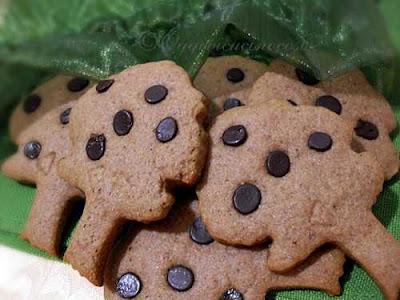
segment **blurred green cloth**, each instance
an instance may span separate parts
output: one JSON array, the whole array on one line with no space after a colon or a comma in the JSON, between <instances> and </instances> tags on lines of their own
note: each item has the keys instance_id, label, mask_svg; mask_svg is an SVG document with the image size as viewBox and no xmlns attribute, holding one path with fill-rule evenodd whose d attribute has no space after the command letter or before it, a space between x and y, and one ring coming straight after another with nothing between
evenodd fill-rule
<instances>
[{"instance_id":1,"label":"blurred green cloth","mask_svg":"<svg viewBox=\"0 0 400 300\"><path fill-rule=\"evenodd\" d=\"M35 192L34 188L21 185L7 178L0 174L0 243L13 247L22 251L46 256L44 253L31 247L26 243L20 240L18 236L27 218ZM396 239L400 240L400 183L398 178L387 183L383 192L374 208L375 215L381 220ZM356 265L346 264L346 275L342 278L343 286L343 294L336 299L348 300L349 299L368 299L375 300L384 299L379 289L374 282L363 270ZM392 37L400 52L400 18L398 17L399 7L396 0L379 1L383 11ZM284 300L305 299L309 300L328 299L333 299L321 292L315 291L285 291L271 294L271 299L274 298ZM10 143L6 133L6 129L0 130L0 161L8 155L15 149ZM400 100L391 99L398 120L400 121ZM400 149L400 134L398 130L393 136L397 148Z\"/></svg>"}]
</instances>

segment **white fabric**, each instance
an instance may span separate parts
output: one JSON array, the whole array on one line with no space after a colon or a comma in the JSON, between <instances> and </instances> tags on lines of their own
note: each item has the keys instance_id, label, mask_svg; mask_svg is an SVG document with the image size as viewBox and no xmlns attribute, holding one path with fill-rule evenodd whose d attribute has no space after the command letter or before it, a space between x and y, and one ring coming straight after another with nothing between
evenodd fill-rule
<instances>
[{"instance_id":1,"label":"white fabric","mask_svg":"<svg viewBox=\"0 0 400 300\"><path fill-rule=\"evenodd\" d=\"M96 287L80 275L68 265L28 254L0 245L0 299L5 300L70 300L103 300L103 288Z\"/></svg>"}]
</instances>

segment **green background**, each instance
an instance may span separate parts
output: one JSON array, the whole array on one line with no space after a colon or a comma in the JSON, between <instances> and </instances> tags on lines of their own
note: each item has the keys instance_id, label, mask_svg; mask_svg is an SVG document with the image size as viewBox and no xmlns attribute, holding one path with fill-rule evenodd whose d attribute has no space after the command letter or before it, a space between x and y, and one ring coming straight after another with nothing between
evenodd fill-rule
<instances>
[{"instance_id":1,"label":"green background","mask_svg":"<svg viewBox=\"0 0 400 300\"><path fill-rule=\"evenodd\" d=\"M46 256L44 253L31 247L26 243L20 240L18 236L27 217L35 192L34 188L21 185L7 178L0 174L0 243L13 247L17 249L38 255ZM379 219L386 225L388 229L396 238L400 240L400 209L399 205L400 193L400 185L399 178L397 177L386 184L383 192L374 208L374 212ZM378 287L376 285L362 269L350 262L346 264L346 274L342 279L344 290L342 295L336 299L383 299ZM390 34L399 52L400 52L400 19L398 16L400 9L398 2L388 0L379 2L385 17L385 21L388 26ZM273 293L269 298L284 299L332 299L323 293L315 291L287 291L285 292ZM5 119L3 118L0 122L0 160L4 158L15 150L8 138ZM390 101L396 113L397 118L400 122L400 101L394 97ZM393 135L394 142L399 150L400 148L400 135L398 130ZM400 81L396 83L400 85Z\"/></svg>"}]
</instances>

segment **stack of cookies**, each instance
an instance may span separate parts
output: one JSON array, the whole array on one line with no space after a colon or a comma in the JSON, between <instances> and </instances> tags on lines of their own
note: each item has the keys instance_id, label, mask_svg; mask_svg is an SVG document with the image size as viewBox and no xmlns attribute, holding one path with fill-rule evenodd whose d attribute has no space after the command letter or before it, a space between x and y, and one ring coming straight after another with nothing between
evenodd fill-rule
<instances>
[{"instance_id":1,"label":"stack of cookies","mask_svg":"<svg viewBox=\"0 0 400 300\"><path fill-rule=\"evenodd\" d=\"M91 82L83 78L57 77L38 88L17 107L10 121L11 138L19 145L18 152L2 165L5 174L19 181L37 185L36 197L21 237L51 255L61 256L93 284L105 285L105 299L263 299L270 290L305 288L322 290L331 295L341 294L340 280L346 255L354 259L372 276L388 300L397 300L400 292L400 242L393 238L370 211L386 181L399 171L399 155L388 135L396 128L396 119L387 100L370 86L361 72L356 71L322 82L305 72L278 59L269 65L238 56L208 58L193 82L182 68L169 60L134 66L101 82ZM83 212L65 253L61 249L64 228L79 199L86 199Z\"/></svg>"}]
</instances>

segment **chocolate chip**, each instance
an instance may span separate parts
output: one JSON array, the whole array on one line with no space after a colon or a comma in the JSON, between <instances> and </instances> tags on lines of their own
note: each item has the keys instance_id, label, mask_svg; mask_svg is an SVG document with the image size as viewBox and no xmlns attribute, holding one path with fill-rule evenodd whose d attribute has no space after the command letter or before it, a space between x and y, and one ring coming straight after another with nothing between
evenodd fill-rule
<instances>
[{"instance_id":1,"label":"chocolate chip","mask_svg":"<svg viewBox=\"0 0 400 300\"><path fill-rule=\"evenodd\" d=\"M155 85L147 89L144 96L146 101L151 104L155 104L160 102L166 98L168 94L168 89L162 85Z\"/></svg>"},{"instance_id":2,"label":"chocolate chip","mask_svg":"<svg viewBox=\"0 0 400 300\"><path fill-rule=\"evenodd\" d=\"M303 84L312 86L318 84L319 82L320 81L313 76L313 75L298 68L297 67L295 71L297 76L297 77Z\"/></svg>"},{"instance_id":3,"label":"chocolate chip","mask_svg":"<svg viewBox=\"0 0 400 300\"><path fill-rule=\"evenodd\" d=\"M241 69L237 68L230 68L226 74L227 81L228 80L233 83L237 83L243 81L245 77L245 75L243 71Z\"/></svg>"},{"instance_id":4,"label":"chocolate chip","mask_svg":"<svg viewBox=\"0 0 400 300\"><path fill-rule=\"evenodd\" d=\"M98 83L96 87L96 91L99 93L103 93L107 91L113 84L115 81L113 79L109 79L107 80L103 80Z\"/></svg>"},{"instance_id":5,"label":"chocolate chip","mask_svg":"<svg viewBox=\"0 0 400 300\"><path fill-rule=\"evenodd\" d=\"M225 292L220 299L221 300L244 300L244 298L242 294L238 291L235 289L231 288L226 291Z\"/></svg>"},{"instance_id":6,"label":"chocolate chip","mask_svg":"<svg viewBox=\"0 0 400 300\"><path fill-rule=\"evenodd\" d=\"M298 104L292 100L290 99L286 100L292 105L294 106L298 106Z\"/></svg>"},{"instance_id":7,"label":"chocolate chip","mask_svg":"<svg viewBox=\"0 0 400 300\"><path fill-rule=\"evenodd\" d=\"M89 158L94 161L98 160L102 158L105 152L106 144L106 137L102 134L100 135L95 135L91 136L87 143L86 147L86 151Z\"/></svg>"},{"instance_id":8,"label":"chocolate chip","mask_svg":"<svg viewBox=\"0 0 400 300\"><path fill-rule=\"evenodd\" d=\"M70 119L70 115L72 108L67 108L67 109L63 111L60 115L60 123L64 125L67 125L69 123Z\"/></svg>"},{"instance_id":9,"label":"chocolate chip","mask_svg":"<svg viewBox=\"0 0 400 300\"><path fill-rule=\"evenodd\" d=\"M34 159L38 158L42 149L42 148L41 144L37 141L29 141L24 147L24 155L28 158L33 160Z\"/></svg>"},{"instance_id":10,"label":"chocolate chip","mask_svg":"<svg viewBox=\"0 0 400 300\"><path fill-rule=\"evenodd\" d=\"M133 125L134 121L133 116L131 112L126 110L121 110L115 114L113 121L113 126L115 133L119 136L127 135L130 131Z\"/></svg>"},{"instance_id":11,"label":"chocolate chip","mask_svg":"<svg viewBox=\"0 0 400 300\"><path fill-rule=\"evenodd\" d=\"M316 100L315 105L318 106L326 108L339 115L341 114L342 110L342 106L339 100L336 98L330 95L325 95L320 97Z\"/></svg>"},{"instance_id":12,"label":"chocolate chip","mask_svg":"<svg viewBox=\"0 0 400 300\"><path fill-rule=\"evenodd\" d=\"M177 123L175 119L171 117L167 117L160 121L160 123L158 124L155 132L157 140L163 143L169 142L170 141L176 137L178 131L178 127Z\"/></svg>"},{"instance_id":13,"label":"chocolate chip","mask_svg":"<svg viewBox=\"0 0 400 300\"><path fill-rule=\"evenodd\" d=\"M23 104L23 110L27 113L32 113L37 110L41 103L41 98L39 95L35 94L30 94L25 100Z\"/></svg>"},{"instance_id":14,"label":"chocolate chip","mask_svg":"<svg viewBox=\"0 0 400 300\"><path fill-rule=\"evenodd\" d=\"M258 207L260 203L261 199L261 192L256 186L252 184L247 183L241 185L234 191L233 198L233 204L236 210L240 213L244 215L249 214L255 211Z\"/></svg>"},{"instance_id":15,"label":"chocolate chip","mask_svg":"<svg viewBox=\"0 0 400 300\"><path fill-rule=\"evenodd\" d=\"M232 108L241 106L243 105L241 101L239 99L235 98L229 98L224 102L223 107L224 111L228 110Z\"/></svg>"},{"instance_id":16,"label":"chocolate chip","mask_svg":"<svg viewBox=\"0 0 400 300\"><path fill-rule=\"evenodd\" d=\"M178 265L173 267L168 270L167 280L170 287L176 290L181 292L189 290L192 286L194 282L194 277L193 273L190 269L186 267L181 265Z\"/></svg>"},{"instance_id":17,"label":"chocolate chip","mask_svg":"<svg viewBox=\"0 0 400 300\"><path fill-rule=\"evenodd\" d=\"M234 146L234 147L242 145L247 139L247 133L246 128L242 125L236 125L231 127L230 127L223 132L222 139L224 144L230 146Z\"/></svg>"},{"instance_id":18,"label":"chocolate chip","mask_svg":"<svg viewBox=\"0 0 400 300\"><path fill-rule=\"evenodd\" d=\"M89 84L89 80L86 79L81 77L75 77L68 82L67 87L69 91L74 92L79 92L85 89Z\"/></svg>"},{"instance_id":19,"label":"chocolate chip","mask_svg":"<svg viewBox=\"0 0 400 300\"><path fill-rule=\"evenodd\" d=\"M118 280L116 290L119 296L126 299L134 298L135 297L140 293L141 289L141 283L140 278L136 275L132 273L124 273Z\"/></svg>"},{"instance_id":20,"label":"chocolate chip","mask_svg":"<svg viewBox=\"0 0 400 300\"><path fill-rule=\"evenodd\" d=\"M367 121L359 120L356 127L354 129L357 135L358 136L368 140L376 140L379 136L379 130L376 125L372 123Z\"/></svg>"},{"instance_id":21,"label":"chocolate chip","mask_svg":"<svg viewBox=\"0 0 400 300\"><path fill-rule=\"evenodd\" d=\"M308 142L308 147L319 152L324 152L329 150L332 146L332 141L331 137L327 134L322 132L315 132L310 135Z\"/></svg>"},{"instance_id":22,"label":"chocolate chip","mask_svg":"<svg viewBox=\"0 0 400 300\"><path fill-rule=\"evenodd\" d=\"M195 242L199 244L203 244L204 245L212 243L214 241L213 239L208 232L204 224L201 219L202 218L196 218L190 228L189 232L191 239Z\"/></svg>"},{"instance_id":23,"label":"chocolate chip","mask_svg":"<svg viewBox=\"0 0 400 300\"><path fill-rule=\"evenodd\" d=\"M266 160L266 168L269 174L275 177L282 177L286 175L290 170L290 160L288 156L285 152L281 151L272 151L268 156Z\"/></svg>"}]
</instances>

